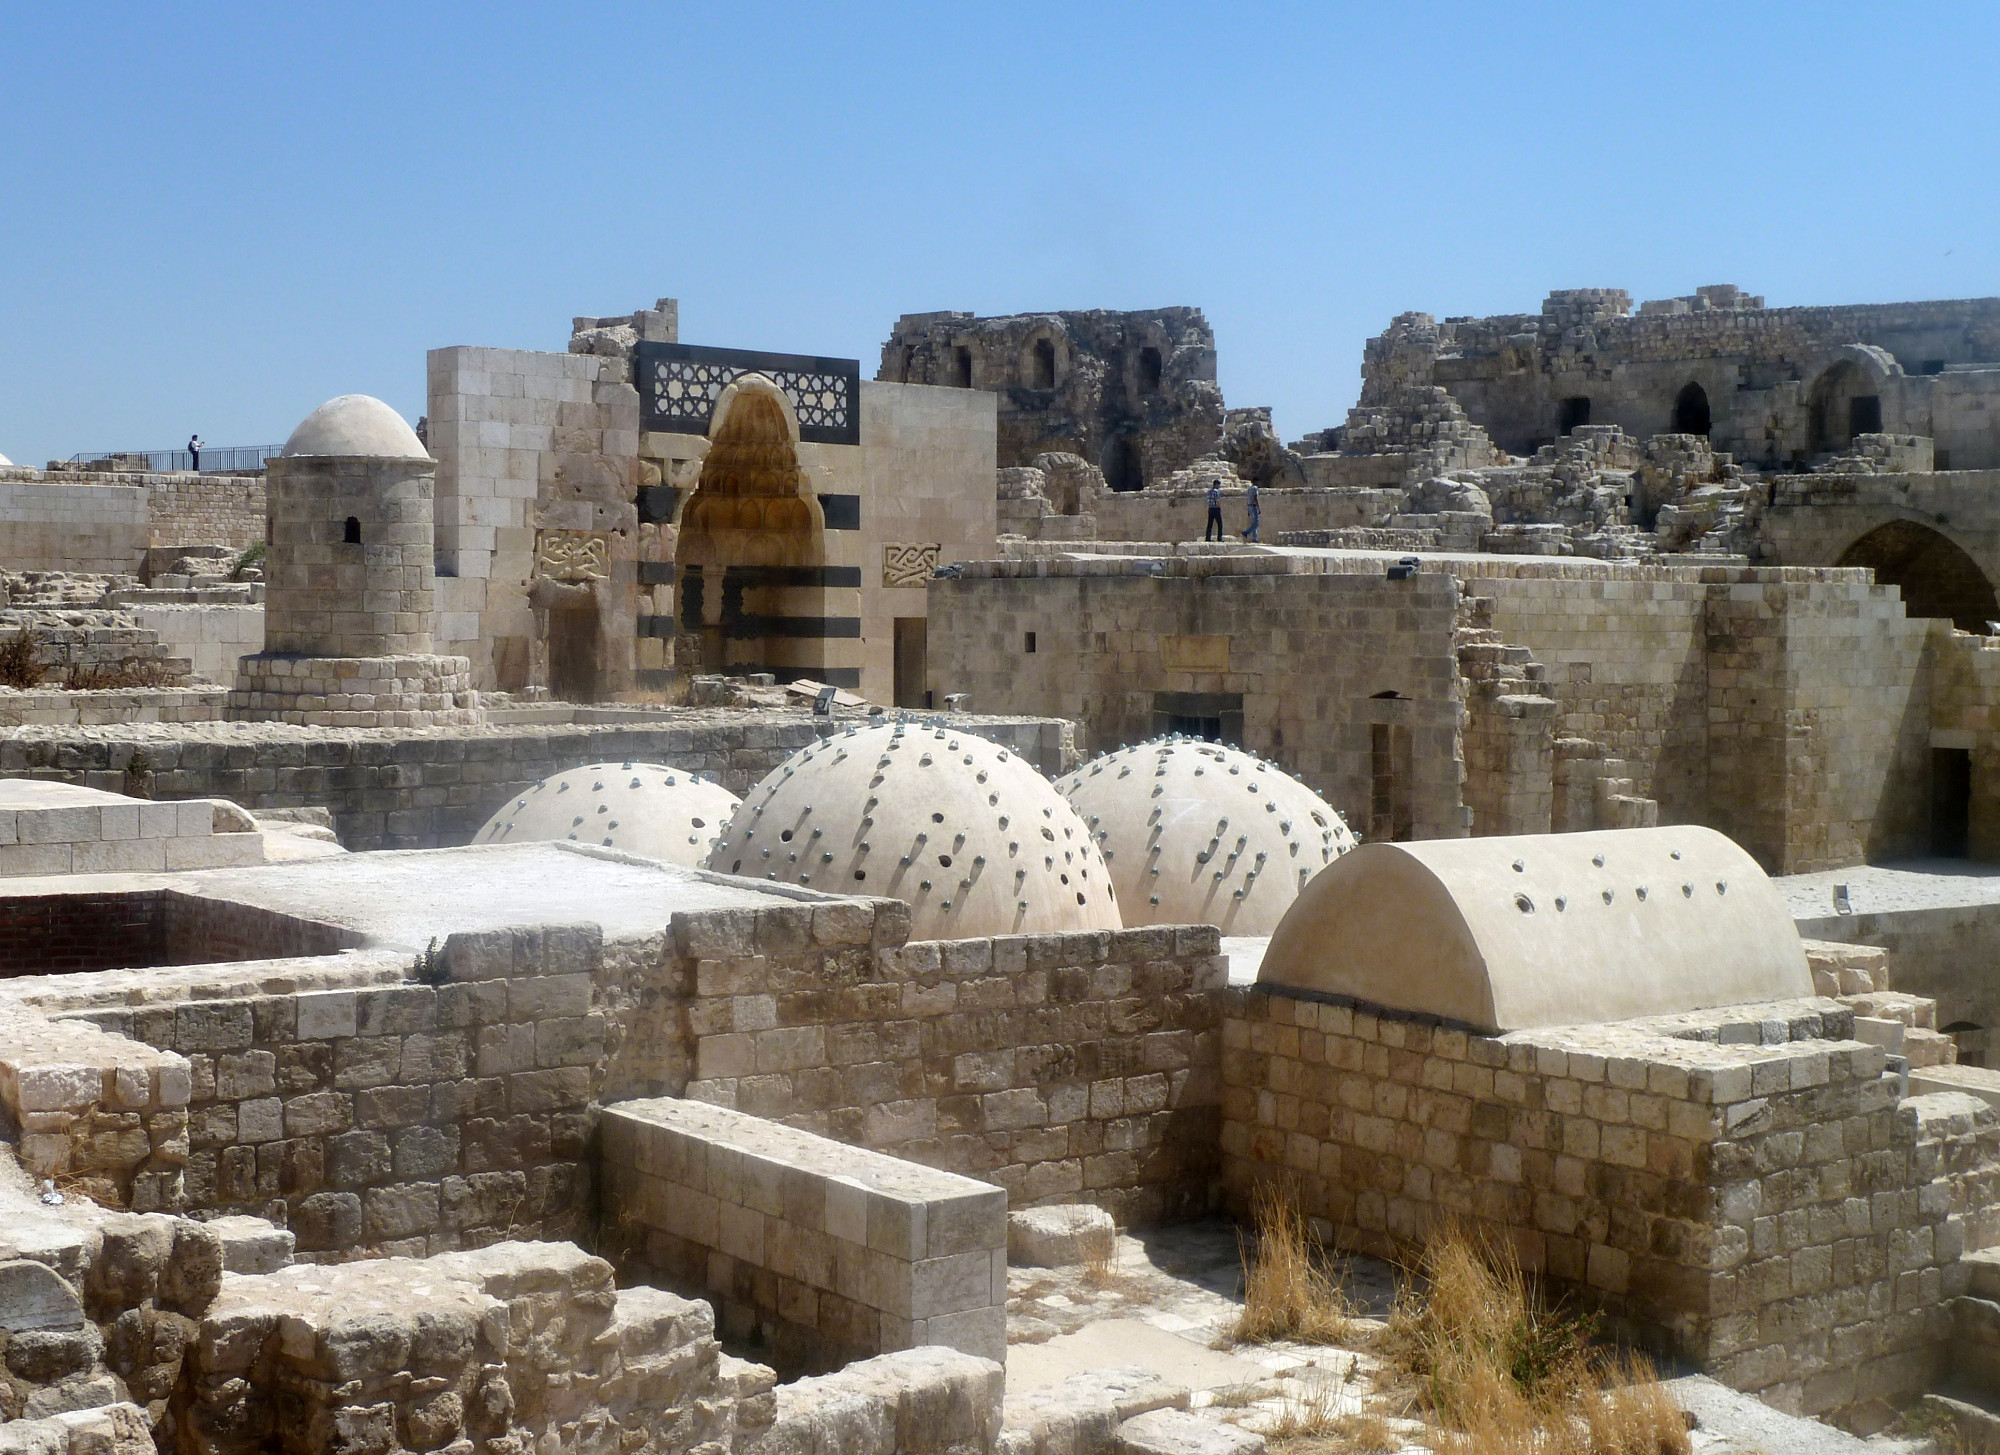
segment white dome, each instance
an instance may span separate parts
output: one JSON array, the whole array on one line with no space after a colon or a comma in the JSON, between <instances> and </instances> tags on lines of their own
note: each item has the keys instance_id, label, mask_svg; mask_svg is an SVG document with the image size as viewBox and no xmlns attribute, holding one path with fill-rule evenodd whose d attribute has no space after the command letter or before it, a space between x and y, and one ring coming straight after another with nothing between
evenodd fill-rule
<instances>
[{"instance_id":1,"label":"white dome","mask_svg":"<svg viewBox=\"0 0 2000 1455\"><path fill-rule=\"evenodd\" d=\"M410 425L387 404L371 396L352 394L330 399L307 416L292 433L282 450L283 457L324 456L399 458L430 458Z\"/></svg>"},{"instance_id":2,"label":"white dome","mask_svg":"<svg viewBox=\"0 0 2000 1455\"><path fill-rule=\"evenodd\" d=\"M3 454L0 454L0 467L10 467L14 463Z\"/></svg>"},{"instance_id":3,"label":"white dome","mask_svg":"<svg viewBox=\"0 0 2000 1455\"><path fill-rule=\"evenodd\" d=\"M1272 765L1242 750L1201 740L1168 738L1121 749L1095 759L1058 784L1102 848L1127 924L1199 923L1219 926L1226 935L1270 935L1312 875L1356 844L1342 817L1309 788Z\"/></svg>"},{"instance_id":4,"label":"white dome","mask_svg":"<svg viewBox=\"0 0 2000 1455\"><path fill-rule=\"evenodd\" d=\"M546 779L511 797L476 834L474 844L567 840L606 847L699 868L740 800L719 785L679 769L654 763L592 763Z\"/></svg>"},{"instance_id":5,"label":"white dome","mask_svg":"<svg viewBox=\"0 0 2000 1455\"><path fill-rule=\"evenodd\" d=\"M1122 928L1117 902L1102 858L1069 805L1031 764L977 734L934 723L907 722L852 729L804 748L752 789L709 858L710 869L791 883L829 892L891 896L911 904L913 940Z\"/></svg>"}]
</instances>

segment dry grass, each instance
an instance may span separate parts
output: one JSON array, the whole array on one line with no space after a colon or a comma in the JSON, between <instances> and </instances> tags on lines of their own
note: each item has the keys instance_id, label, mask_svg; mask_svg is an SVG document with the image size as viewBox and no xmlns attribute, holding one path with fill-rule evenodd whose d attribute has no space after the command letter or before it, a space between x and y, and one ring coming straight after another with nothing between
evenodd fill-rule
<instances>
[{"instance_id":1,"label":"dry grass","mask_svg":"<svg viewBox=\"0 0 2000 1455\"><path fill-rule=\"evenodd\" d=\"M1329 1267L1292 1189L1266 1182L1254 1190L1251 1206L1255 1251L1244 1248L1245 1298L1242 1312L1228 1337L1237 1343L1288 1340L1313 1344L1346 1343L1356 1336L1354 1307L1341 1280Z\"/></svg>"},{"instance_id":2,"label":"dry grass","mask_svg":"<svg viewBox=\"0 0 2000 1455\"><path fill-rule=\"evenodd\" d=\"M24 628L0 643L0 685L25 690L40 685L48 670L38 659L42 644L40 636L31 628Z\"/></svg>"},{"instance_id":3,"label":"dry grass","mask_svg":"<svg viewBox=\"0 0 2000 1455\"><path fill-rule=\"evenodd\" d=\"M1591 1322L1548 1306L1537 1294L1508 1247L1486 1244L1459 1228L1446 1227L1433 1238L1422 1259L1423 1285L1407 1284L1390 1319L1383 1347L1409 1407L1431 1426L1425 1440L1442 1455L1686 1455L1690 1449L1685 1420L1643 1358L1607 1355L1591 1348Z\"/></svg>"},{"instance_id":4,"label":"dry grass","mask_svg":"<svg viewBox=\"0 0 2000 1455\"><path fill-rule=\"evenodd\" d=\"M1288 1455L1375 1455L1402 1450L1405 1441L1380 1414L1370 1411L1341 1411L1339 1405L1344 1379L1334 1382L1314 1381L1300 1394L1287 1399L1276 1418L1264 1431L1267 1440Z\"/></svg>"},{"instance_id":5,"label":"dry grass","mask_svg":"<svg viewBox=\"0 0 2000 1455\"><path fill-rule=\"evenodd\" d=\"M183 678L155 661L133 660L118 664L74 665L66 668L66 690L105 690L167 687L179 684Z\"/></svg>"}]
</instances>

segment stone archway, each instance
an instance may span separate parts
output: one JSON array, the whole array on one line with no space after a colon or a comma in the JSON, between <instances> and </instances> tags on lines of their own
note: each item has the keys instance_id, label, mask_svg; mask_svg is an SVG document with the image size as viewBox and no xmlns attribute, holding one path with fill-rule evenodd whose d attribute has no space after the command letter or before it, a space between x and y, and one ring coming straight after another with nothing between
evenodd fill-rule
<instances>
[{"instance_id":1,"label":"stone archway","mask_svg":"<svg viewBox=\"0 0 2000 1455\"><path fill-rule=\"evenodd\" d=\"M782 681L811 674L824 664L824 514L797 455L798 425L789 403L773 381L754 373L733 380L716 404L697 487L682 508L675 556L677 604L681 636L699 638L699 663L681 663L708 673L774 672Z\"/></svg>"},{"instance_id":2,"label":"stone archway","mask_svg":"<svg viewBox=\"0 0 2000 1455\"><path fill-rule=\"evenodd\" d=\"M1710 403L1706 391L1699 382L1691 381L1678 394L1674 407L1673 433L1707 437L1710 433L1712 423Z\"/></svg>"},{"instance_id":3,"label":"stone archway","mask_svg":"<svg viewBox=\"0 0 2000 1455\"><path fill-rule=\"evenodd\" d=\"M1879 583L1898 586L1910 617L1949 618L1959 629L1986 634L1990 622L2000 619L2000 600L1991 581L1971 555L1945 535L1919 522L1898 518L1875 527L1848 546L1835 563L1840 566L1872 567Z\"/></svg>"}]
</instances>

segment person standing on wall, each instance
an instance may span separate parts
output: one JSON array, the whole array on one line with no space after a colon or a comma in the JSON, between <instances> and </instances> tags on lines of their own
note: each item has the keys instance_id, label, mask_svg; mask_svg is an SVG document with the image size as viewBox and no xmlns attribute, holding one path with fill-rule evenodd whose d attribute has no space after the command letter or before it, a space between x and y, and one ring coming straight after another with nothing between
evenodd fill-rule
<instances>
[{"instance_id":1,"label":"person standing on wall","mask_svg":"<svg viewBox=\"0 0 2000 1455\"><path fill-rule=\"evenodd\" d=\"M1213 480L1206 494L1207 504L1207 519L1204 535L1205 542L1211 539L1218 541L1226 539L1221 508L1220 482Z\"/></svg>"},{"instance_id":2,"label":"person standing on wall","mask_svg":"<svg viewBox=\"0 0 2000 1455\"><path fill-rule=\"evenodd\" d=\"M1260 491L1256 482L1252 480L1247 483L1246 498L1248 513L1247 527L1242 534L1244 540L1255 543L1259 541L1260 509Z\"/></svg>"},{"instance_id":3,"label":"person standing on wall","mask_svg":"<svg viewBox=\"0 0 2000 1455\"><path fill-rule=\"evenodd\" d=\"M191 470L198 473L200 469L200 451L204 442L195 434L191 434L187 449L191 459Z\"/></svg>"}]
</instances>

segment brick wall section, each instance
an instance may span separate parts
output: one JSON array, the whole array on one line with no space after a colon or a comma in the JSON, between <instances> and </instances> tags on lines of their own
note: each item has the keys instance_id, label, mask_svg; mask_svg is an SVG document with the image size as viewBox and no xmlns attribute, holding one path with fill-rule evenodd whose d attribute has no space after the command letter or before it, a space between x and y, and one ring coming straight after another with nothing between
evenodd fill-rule
<instances>
[{"instance_id":1,"label":"brick wall section","mask_svg":"<svg viewBox=\"0 0 2000 1455\"><path fill-rule=\"evenodd\" d=\"M1923 1390L1961 1278L1962 1216L1952 1212L1953 1183L2000 1151L2000 1125L1967 1097L1899 1101L1881 1049L1847 1040L1852 1014L1832 1001L1807 1001L1643 1022L1487 1036L1259 986L1226 992L1223 1179L1234 1203L1260 1178L1288 1177L1345 1244L1378 1253L1406 1249L1438 1216L1455 1216L1511 1241L1528 1267L1580 1293L1731 1385L1785 1408L1816 1414Z\"/></svg>"},{"instance_id":2,"label":"brick wall section","mask_svg":"<svg viewBox=\"0 0 2000 1455\"><path fill-rule=\"evenodd\" d=\"M158 962L164 936L163 896L157 891L148 893L8 896L0 899L0 976L8 977L144 966Z\"/></svg>"},{"instance_id":3,"label":"brick wall section","mask_svg":"<svg viewBox=\"0 0 2000 1455\"><path fill-rule=\"evenodd\" d=\"M711 1297L725 1335L757 1338L759 1350L787 1375L834 1370L854 1359L922 1345L943 1345L1004 1363L1006 1349L1007 1197L1000 1189L702 1103L669 1098L608 1106L601 1129L605 1239L623 1247L622 1274Z\"/></svg>"},{"instance_id":4,"label":"brick wall section","mask_svg":"<svg viewBox=\"0 0 2000 1455\"><path fill-rule=\"evenodd\" d=\"M80 733L40 727L0 739L0 777L41 778L128 793L127 768L143 753L144 788L156 799L220 796L252 809L321 806L331 809L342 844L352 850L426 848L464 845L505 800L541 779L593 761L652 761L706 774L740 795L807 742L845 729L851 719L814 719L805 713L696 710L677 722L546 727L497 727L458 730L304 729L266 723L176 732L171 726ZM1074 767L1077 755L1070 724L1043 720L965 719L963 728L997 740L1051 776Z\"/></svg>"},{"instance_id":5,"label":"brick wall section","mask_svg":"<svg viewBox=\"0 0 2000 1455\"><path fill-rule=\"evenodd\" d=\"M692 1065L632 1066L611 1078L627 1094L682 1094L675 1078L690 1073L684 1094L1005 1187L1014 1206L1063 1201L1096 1202L1127 1223L1199 1214L1207 1209L1216 1168L1220 994L1228 971L1212 926L905 944L908 908L895 900L833 905L676 916L676 942L691 995L684 1006L657 1005L634 1019L627 1045L647 1056L671 1036L673 1020L684 1014Z\"/></svg>"}]
</instances>

